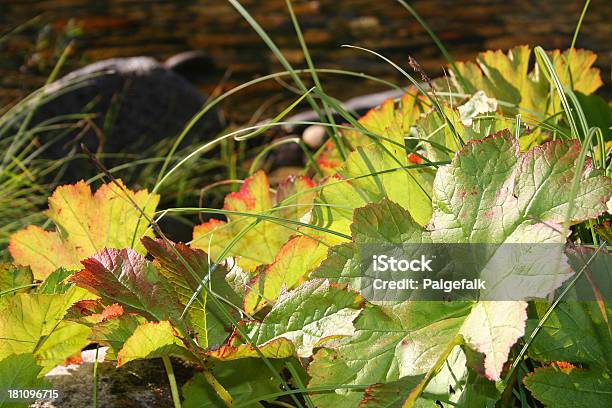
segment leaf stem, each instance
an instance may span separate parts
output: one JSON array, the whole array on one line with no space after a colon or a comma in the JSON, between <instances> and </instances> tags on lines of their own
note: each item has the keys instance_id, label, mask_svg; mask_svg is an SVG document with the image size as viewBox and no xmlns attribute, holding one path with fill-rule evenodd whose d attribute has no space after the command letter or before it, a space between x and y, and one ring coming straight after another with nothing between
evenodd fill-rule
<instances>
[{"instance_id":1,"label":"leaf stem","mask_svg":"<svg viewBox=\"0 0 612 408\"><path fill-rule=\"evenodd\" d=\"M218 395L224 402L226 406L231 407L233 406L233 399L226 389L224 388L212 374L210 371L206 370L203 373L205 378Z\"/></svg>"},{"instance_id":2,"label":"leaf stem","mask_svg":"<svg viewBox=\"0 0 612 408\"><path fill-rule=\"evenodd\" d=\"M429 26L420 16L413 7L409 5L406 1L402 0L397 0L417 21L425 30L434 42L450 65L453 71L459 80L462 84L463 88L469 93L475 92L474 91L473 87L466 81L457 67L454 60L446 48L442 43L437 36Z\"/></svg>"},{"instance_id":3,"label":"leaf stem","mask_svg":"<svg viewBox=\"0 0 612 408\"><path fill-rule=\"evenodd\" d=\"M168 356L162 356L162 360L167 374L170 386L174 407L175 408L181 408L181 404L180 397L173 369L172 364Z\"/></svg>"},{"instance_id":4,"label":"leaf stem","mask_svg":"<svg viewBox=\"0 0 612 408\"><path fill-rule=\"evenodd\" d=\"M92 408L97 408L97 401L98 381L98 377L97 373L98 363L99 349L99 345L97 345L96 348L94 365L93 366L93 389L92 404Z\"/></svg>"}]
</instances>

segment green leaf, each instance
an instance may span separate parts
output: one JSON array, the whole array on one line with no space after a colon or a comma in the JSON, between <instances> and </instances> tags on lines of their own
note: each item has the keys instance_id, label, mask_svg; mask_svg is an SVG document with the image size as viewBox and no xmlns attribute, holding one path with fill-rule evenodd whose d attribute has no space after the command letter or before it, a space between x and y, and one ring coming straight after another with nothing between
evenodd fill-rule
<instances>
[{"instance_id":1,"label":"green leaf","mask_svg":"<svg viewBox=\"0 0 612 408\"><path fill-rule=\"evenodd\" d=\"M14 354L0 360L0 389L2 389L2 394L0 397L0 407L5 408L28 407L30 404L26 402L11 402L6 398L7 390L12 389L21 390L50 388L50 383L39 377L43 368L38 364L34 355L30 353L24 353L22 354Z\"/></svg>"},{"instance_id":2,"label":"green leaf","mask_svg":"<svg viewBox=\"0 0 612 408\"><path fill-rule=\"evenodd\" d=\"M79 261L90 256L106 247L129 248L134 242L134 249L141 253L145 252L139 240L142 235L153 235L147 223L140 213L127 198L126 193L151 218L159 200L159 195L150 194L145 190L133 192L124 187L119 180L122 189L112 183L103 185L93 195L89 185L81 181L73 185L59 186L49 199L49 210L45 213L57 226L57 231L46 231L37 226L30 226L12 235L10 239L9 251L17 264L30 266L36 279L43 279L52 272L61 267L72 270L78 270L81 266Z\"/></svg>"},{"instance_id":3,"label":"green leaf","mask_svg":"<svg viewBox=\"0 0 612 408\"><path fill-rule=\"evenodd\" d=\"M272 309L261 322L245 322L245 329L251 338L262 350L270 350L269 357L276 358L289 357L295 353L302 358L311 357L314 348L343 337L350 336L354 333L353 321L360 313L362 298L357 294L332 285L323 280L311 280L294 290L282 294ZM228 344L209 354L215 357L226 360L259 356L252 345L238 342L238 334L234 333Z\"/></svg>"},{"instance_id":4,"label":"green leaf","mask_svg":"<svg viewBox=\"0 0 612 408\"><path fill-rule=\"evenodd\" d=\"M376 244L433 243L483 243L487 244L557 242L561 245L566 240L560 232L570 198L567 186L574 176L573 166L580 149L576 142L552 142L521 156L516 142L507 131L481 140L468 142L448 166L439 169L434 184L434 212L428 229L424 229L399 205L386 200L355 210L352 226L353 248L339 246L313 275L350 283L352 288L359 289L360 246ZM323 349L316 353L309 372L313 378L310 385L367 384L392 382L408 375L417 375L426 372L447 344L460 332L471 347L485 355L485 374L492 379L498 379L511 346L523 335L526 317L526 302L483 302L474 304L423 302L403 302L394 307L384 306L367 308L355 324L357 331L351 338L332 350ZM588 162L579 174L583 185L570 218L572 222L594 217L604 212L612 187L610 179L599 175ZM527 269L503 262L504 254L495 254L482 271L492 276L501 276L503 284L512 284L517 277L551 281L551 276L537 264ZM320 406L354 406L364 396L355 391L339 390L314 396ZM553 280L557 286L528 285L523 288L526 296L545 296L569 277L566 269L556 268ZM415 362L415 356L423 357L416 351L404 362L395 353L407 338L412 347L421 347L431 353L425 363ZM431 320L418 329L403 326L414 318L426 316ZM509 268L507 273L492 274L500 266ZM432 327L445 328L445 336L435 333ZM401 371L395 367L411 367L411 370Z\"/></svg>"},{"instance_id":5,"label":"green leaf","mask_svg":"<svg viewBox=\"0 0 612 408\"><path fill-rule=\"evenodd\" d=\"M385 199L377 203L368 205L364 207L357 209L354 214L354 222L351 226L351 230L354 242L361 245L387 243L399 244L406 243L426 243L431 242L428 231L424 230L410 215L406 210L399 205L391 201Z\"/></svg>"},{"instance_id":6,"label":"green leaf","mask_svg":"<svg viewBox=\"0 0 612 408\"><path fill-rule=\"evenodd\" d=\"M74 271L71 271L63 268L59 268L50 274L38 288L36 293L47 294L62 294L75 285L74 284L68 283L66 281L68 277L72 275Z\"/></svg>"},{"instance_id":7,"label":"green leaf","mask_svg":"<svg viewBox=\"0 0 612 408\"><path fill-rule=\"evenodd\" d=\"M88 342L88 337L90 330L87 326L73 322L62 320L67 311L75 301L71 295L18 294L11 298L9 302L0 315L0 360L12 354L33 353L36 357L38 364L42 366L45 372L57 365L62 363L69 357L80 351Z\"/></svg>"},{"instance_id":8,"label":"green leaf","mask_svg":"<svg viewBox=\"0 0 612 408\"><path fill-rule=\"evenodd\" d=\"M580 302L570 301L559 303L542 327L533 341L529 349L529 355L536 360L546 362L563 361L595 367L612 372L612 345L610 341L609 323L605 320L599 305L595 302ZM533 331L550 305L546 302L536 302L534 306L535 312L534 318L528 321L528 334ZM612 309L609 302L605 302L605 311L608 316L612 315Z\"/></svg>"},{"instance_id":9,"label":"green leaf","mask_svg":"<svg viewBox=\"0 0 612 408\"><path fill-rule=\"evenodd\" d=\"M33 283L33 275L29 267L20 267L5 263L0 263L0 311L7 304L11 296L17 293L24 293L30 290L32 287L27 287L23 288L23 286L29 285Z\"/></svg>"},{"instance_id":10,"label":"green leaf","mask_svg":"<svg viewBox=\"0 0 612 408\"><path fill-rule=\"evenodd\" d=\"M311 275L312 278L320 278L329 280L332 283L337 283L348 284L349 288L357 291L361 289L358 283L361 272L360 268L355 266L353 260L355 255L352 243L345 243L333 247L328 250L328 256Z\"/></svg>"},{"instance_id":11,"label":"green leaf","mask_svg":"<svg viewBox=\"0 0 612 408\"><path fill-rule=\"evenodd\" d=\"M315 202L316 205L313 207L311 224L330 229L345 234L350 233L350 227L354 209L364 206L369 202L367 195L354 187L351 182L337 174L330 177L321 184L321 188ZM326 243L336 244L347 241L340 239L336 236L325 235Z\"/></svg>"},{"instance_id":12,"label":"green leaf","mask_svg":"<svg viewBox=\"0 0 612 408\"><path fill-rule=\"evenodd\" d=\"M535 372L525 377L524 382L526 386L538 400L542 402L546 407L565 408L581 406L588 407L609 407L612 402L612 382L609 374L603 374L599 372L586 371L572 367L560 367L555 365L550 367L536 369Z\"/></svg>"},{"instance_id":13,"label":"green leaf","mask_svg":"<svg viewBox=\"0 0 612 408\"><path fill-rule=\"evenodd\" d=\"M239 360L224 362L213 367L212 372L215 377L233 397L233 401L236 405L257 399L266 395L279 392L278 383L262 360L253 358L248 358ZM186 408L216 408L224 404L206 380L202 374L197 374L184 385L182 390L184 398L182 406ZM280 371L285 363L283 360L274 360L270 362ZM247 407L260 408L264 407L259 403L247 405Z\"/></svg>"},{"instance_id":14,"label":"green leaf","mask_svg":"<svg viewBox=\"0 0 612 408\"><path fill-rule=\"evenodd\" d=\"M463 243L542 242L565 242L564 238L550 226L564 222L571 196L568 186L574 175L576 161L580 151L579 142L549 142L520 156L517 141L506 131L476 142L469 142L451 164L439 170L434 185L434 214L432 220L434 239L441 242ZM580 186L570 218L573 223L596 217L606 211L605 205L612 190L612 181L593 169L591 161L587 160L580 174Z\"/></svg>"},{"instance_id":15,"label":"green leaf","mask_svg":"<svg viewBox=\"0 0 612 408\"><path fill-rule=\"evenodd\" d=\"M346 163L340 173L345 179L357 178L350 184L362 194L367 196L369 202L375 202L383 198L387 198L398 203L408 210L412 216L419 224L424 225L428 222L431 216L431 180L427 180L423 175L424 170L408 169L401 169L390 172L386 171L409 165L407 154L403 147L396 146L383 148L384 144L373 143L358 148L350 154Z\"/></svg>"},{"instance_id":16,"label":"green leaf","mask_svg":"<svg viewBox=\"0 0 612 408\"><path fill-rule=\"evenodd\" d=\"M578 142L550 142L519 156L518 146L510 134L505 132L480 141L468 143L451 164L438 172L434 186L434 214L432 218L432 237L434 241L454 243L528 243L565 242L561 232L571 197L567 186L574 177L574 165L580 150ZM483 306L476 308L473 322L464 328L463 334L478 351L486 353L487 377L497 379L510 347L524 331L525 303L506 304L511 318L506 322L492 322ZM581 184L570 218L571 223L595 217L605 211L605 204L612 190L611 180L597 173L589 160L581 171ZM498 278L493 281L497 287L508 287L516 275L522 279L525 296L544 296L567 278L561 267L564 261L560 258L559 265L549 265L556 276L557 283L541 286L538 282L551 279L541 269L528 273L529 279L525 280L525 271L513 264L507 273L501 273L493 268L483 271L483 276ZM493 257L490 262L492 266L504 264ZM483 326L487 329L478 333Z\"/></svg>"},{"instance_id":17,"label":"green leaf","mask_svg":"<svg viewBox=\"0 0 612 408\"><path fill-rule=\"evenodd\" d=\"M119 366L123 365L131 361L142 359L160 358L166 356L172 355L183 358L189 361L197 361L193 355L187 350L179 338L178 334L169 322L165 321L143 323L135 329L132 335L126 340L118 354L117 361Z\"/></svg>"},{"instance_id":18,"label":"green leaf","mask_svg":"<svg viewBox=\"0 0 612 408\"><path fill-rule=\"evenodd\" d=\"M405 303L383 310L379 307L367 306L355 323L355 334L335 345L333 349L323 348L316 352L308 371L311 377L309 387L325 386L333 389L338 388L335 392L312 394L311 398L317 407L354 407L365 397L364 391L342 388L343 385L361 385L393 382L405 377L422 375L432 367L448 344L455 338L469 309L469 304L419 301Z\"/></svg>"}]
</instances>

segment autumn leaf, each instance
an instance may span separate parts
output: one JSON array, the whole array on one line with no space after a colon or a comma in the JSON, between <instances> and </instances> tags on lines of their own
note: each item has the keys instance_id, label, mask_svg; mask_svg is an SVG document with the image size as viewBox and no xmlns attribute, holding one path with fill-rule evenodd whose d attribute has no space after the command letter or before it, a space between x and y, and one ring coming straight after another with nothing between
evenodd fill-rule
<instances>
[{"instance_id":1,"label":"autumn leaf","mask_svg":"<svg viewBox=\"0 0 612 408\"><path fill-rule=\"evenodd\" d=\"M537 67L530 71L531 49L527 46L519 46L511 49L506 53L500 50L480 53L477 58L477 62L457 62L456 66L464 80L475 90L482 90L489 96L504 102L519 106L523 115L530 117L535 115L539 119L544 119L559 111L560 107L557 96L550 93L550 86L547 79L542 73L542 67ZM587 95L591 94L603 85L598 69L592 67L597 57L594 53L586 50L569 49L563 52L556 50L548 53L556 73L563 85ZM513 115L518 112L515 108L504 105L500 107L505 114ZM457 89L465 91L453 74L452 79ZM554 103L544 103L550 98L554 98ZM446 82L439 84L441 89L446 87Z\"/></svg>"},{"instance_id":2,"label":"autumn leaf","mask_svg":"<svg viewBox=\"0 0 612 408\"><path fill-rule=\"evenodd\" d=\"M158 322L150 322L144 323L137 327L129 338L127 338L118 354L117 361L119 366L135 360L157 358L173 355L177 356L189 361L190 360L197 362L197 359L186 349L175 330L169 322L164 321Z\"/></svg>"},{"instance_id":3,"label":"autumn leaf","mask_svg":"<svg viewBox=\"0 0 612 408\"><path fill-rule=\"evenodd\" d=\"M291 289L308 277L308 273L314 270L327 255L327 246L321 242L306 236L298 236L290 239L279 251L273 263L267 266L248 283L244 300L244 310L251 314L261 309L271 301L276 301L282 292Z\"/></svg>"},{"instance_id":4,"label":"autumn leaf","mask_svg":"<svg viewBox=\"0 0 612 408\"><path fill-rule=\"evenodd\" d=\"M169 320L175 323L179 323L183 308L173 289L152 263L132 249L111 249L107 248L82 261L84 269L74 274L69 280L97 295L107 304L120 303L128 312L137 312L150 319L158 321Z\"/></svg>"},{"instance_id":5,"label":"autumn leaf","mask_svg":"<svg viewBox=\"0 0 612 408\"><path fill-rule=\"evenodd\" d=\"M180 304L184 307L191 301L194 294L202 282L208 278L208 257L203 251L191 248L184 244L169 244L160 239L156 240L146 237L142 241L146 249L155 258L153 263L159 274L164 277L169 289L173 291L172 297L178 300ZM193 299L187 313L194 330L194 334L203 345L207 345L206 298L206 291L202 290L197 297ZM220 270L215 272L221 274Z\"/></svg>"},{"instance_id":6,"label":"autumn leaf","mask_svg":"<svg viewBox=\"0 0 612 408\"><path fill-rule=\"evenodd\" d=\"M213 270L209 269L208 256L205 252L180 243L172 244L159 239L155 240L145 237L142 241L145 247L154 258L154 264L161 275L165 277L180 303L184 308L191 302L186 314L192 323L194 331L201 345L207 344L211 346L221 344L229 335L227 328L229 324L224 314L236 315L236 310L240 304L240 299L225 280L226 272L224 268L219 266ZM213 302L207 302L207 290L214 292L216 296L222 296L224 300L220 305ZM200 289L198 296L192 297Z\"/></svg>"},{"instance_id":7,"label":"autumn leaf","mask_svg":"<svg viewBox=\"0 0 612 408\"><path fill-rule=\"evenodd\" d=\"M107 247L132 248L141 253L145 252L140 242L140 236L152 235L152 231L148 229L148 224L126 196L126 192L131 198L148 216L152 217L160 197L145 190L134 192L129 190L119 181L122 188L112 183L102 185L93 195L89 185L82 181L73 185L59 186L49 199L49 208L45 213L57 227L55 231L46 231L37 226L30 226L12 235L10 240L9 249L17 264L31 267L36 279L43 279L52 272L61 267L72 270L80 269L80 261Z\"/></svg>"},{"instance_id":8,"label":"autumn leaf","mask_svg":"<svg viewBox=\"0 0 612 408\"><path fill-rule=\"evenodd\" d=\"M385 100L379 107L373 108L358 120L359 124L369 132L380 137L380 142L392 150L404 145L404 137L409 134L410 129L416 122L420 115L429 108L427 99L419 94L416 89L412 88L401 98L398 104L392 99ZM336 173L342 168L344 162L333 141L328 140L322 152L316 160L319 166L327 177ZM354 150L372 143L372 135L366 135L358 129L344 130L341 133L344 143Z\"/></svg>"},{"instance_id":9,"label":"autumn leaf","mask_svg":"<svg viewBox=\"0 0 612 408\"><path fill-rule=\"evenodd\" d=\"M213 219L194 228L193 235L192 247L201 249L210 253L215 261L219 257L229 243L246 227L256 224L236 242L227 255L231 257L238 257L238 263L245 271L253 272L258 265L272 263L281 246L295 233L295 226L285 225L280 221L275 222L262 220L246 215L232 214L227 216L227 222ZM309 178L291 176L279 185L276 193L271 192L268 178L263 171L259 171L252 176L245 180L238 192L231 193L226 196L223 209L256 215L269 215L296 221L310 211L313 199L316 192L313 188L314 184ZM278 205L282 204L283 208L273 209Z\"/></svg>"}]
</instances>

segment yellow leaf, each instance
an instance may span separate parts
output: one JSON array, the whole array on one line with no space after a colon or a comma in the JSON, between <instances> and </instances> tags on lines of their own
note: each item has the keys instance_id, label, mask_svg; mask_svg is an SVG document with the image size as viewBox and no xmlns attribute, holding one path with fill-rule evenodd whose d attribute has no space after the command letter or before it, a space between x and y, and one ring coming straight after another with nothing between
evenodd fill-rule
<instances>
[{"instance_id":1,"label":"yellow leaf","mask_svg":"<svg viewBox=\"0 0 612 408\"><path fill-rule=\"evenodd\" d=\"M103 185L93 195L89 185L82 181L72 185L59 186L49 199L49 208L45 213L56 225L56 231L48 231L36 226L30 226L12 235L10 240L9 249L17 264L30 266L36 279L43 279L59 267L70 269L80 269L79 261L90 256L104 248L121 248L132 247L143 255L145 251L139 239L144 235L152 236L152 231L147 231L148 223L116 184L111 183ZM120 180L119 183L131 198L151 218L159 201L159 195L151 195L145 190L133 192L125 188Z\"/></svg>"}]
</instances>

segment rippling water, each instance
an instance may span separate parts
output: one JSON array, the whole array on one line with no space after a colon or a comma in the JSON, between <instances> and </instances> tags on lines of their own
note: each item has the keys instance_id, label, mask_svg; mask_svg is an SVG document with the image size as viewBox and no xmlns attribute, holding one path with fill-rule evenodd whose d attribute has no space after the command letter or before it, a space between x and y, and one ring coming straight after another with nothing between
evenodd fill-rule
<instances>
[{"instance_id":1,"label":"rippling water","mask_svg":"<svg viewBox=\"0 0 612 408\"><path fill-rule=\"evenodd\" d=\"M163 59L182 51L194 49L206 50L214 59L217 67L200 86L209 93L225 76L224 88L228 89L259 75L280 70L280 66L268 48L226 0L157 1L112 0L104 2L92 2L88 0L52 0L42 1L0 0L0 31L5 32L35 16L41 16L31 26L7 38L0 57L0 104L10 103L42 83L50 68L52 50L43 43L37 53L34 44L36 39L46 32L54 39L71 18L83 29L76 41L76 50L65 70L110 57L148 55ZM295 1L293 3L317 66L361 71L403 84L401 76L389 66L360 51L339 47L343 44L361 45L380 52L404 66L411 55L433 76L440 75L445 62L427 34L408 12L393 0L335 0ZM457 60L474 58L476 51L493 48L506 48L520 44L542 45L546 48L568 47L584 1L520 1L466 1L430 0L410 2L447 46ZM295 67L303 67L305 63L283 0L242 0L243 4L267 31ZM612 54L609 38L612 38L612 1L596 0L591 3L577 46L592 49L600 54L598 65L609 70ZM269 115L294 96L274 80L246 90L241 99L226 106L227 115L238 121L245 121L260 107L270 103ZM327 91L341 99L381 89L381 85L349 78L332 78L325 76L323 81ZM48 32L41 28L48 23Z\"/></svg>"}]
</instances>

